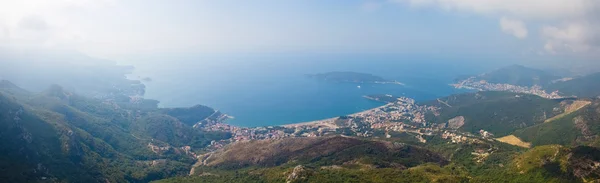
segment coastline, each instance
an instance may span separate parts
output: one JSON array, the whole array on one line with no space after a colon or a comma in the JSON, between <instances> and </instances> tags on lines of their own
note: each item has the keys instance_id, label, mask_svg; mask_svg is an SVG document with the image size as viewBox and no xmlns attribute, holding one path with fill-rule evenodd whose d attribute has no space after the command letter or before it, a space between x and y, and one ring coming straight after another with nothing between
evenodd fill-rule
<instances>
[{"instance_id":1,"label":"coastline","mask_svg":"<svg viewBox=\"0 0 600 183\"><path fill-rule=\"evenodd\" d=\"M333 122L340 117L332 117L334 118L330 118L313 121L303 122L289 124L283 125L279 125L279 126L288 128L306 126L317 126L321 125L330 126L334 126L338 127L336 125L331 122Z\"/></svg>"},{"instance_id":2,"label":"coastline","mask_svg":"<svg viewBox=\"0 0 600 183\"><path fill-rule=\"evenodd\" d=\"M295 123L283 125L277 125L279 126L289 128L293 127L310 126L326 126L332 128L338 128L338 126L334 124L334 121L338 119L340 117L333 117L331 118L323 119L319 120L304 122ZM358 112L347 115L345 116L358 116L366 114L377 110L383 107L390 105L390 103L385 103L387 104L383 105L373 108Z\"/></svg>"}]
</instances>

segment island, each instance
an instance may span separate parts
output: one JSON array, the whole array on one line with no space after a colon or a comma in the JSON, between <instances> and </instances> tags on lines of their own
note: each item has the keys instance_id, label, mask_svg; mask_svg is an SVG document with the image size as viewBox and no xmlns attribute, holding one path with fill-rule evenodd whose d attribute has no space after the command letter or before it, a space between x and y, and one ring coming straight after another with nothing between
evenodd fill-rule
<instances>
[{"instance_id":1,"label":"island","mask_svg":"<svg viewBox=\"0 0 600 183\"><path fill-rule=\"evenodd\" d=\"M355 83L367 83L388 84L398 84L403 85L402 83L392 80L388 80L378 76L366 73L353 72L345 71L346 72L334 71L336 72L331 72L315 74L307 74L307 77L313 78L319 80L330 81L334 82Z\"/></svg>"}]
</instances>

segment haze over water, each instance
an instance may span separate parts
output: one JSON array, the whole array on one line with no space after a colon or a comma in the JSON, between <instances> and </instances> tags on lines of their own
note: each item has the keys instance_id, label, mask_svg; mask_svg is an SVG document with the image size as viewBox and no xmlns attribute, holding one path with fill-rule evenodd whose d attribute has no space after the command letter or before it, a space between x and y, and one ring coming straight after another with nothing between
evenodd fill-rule
<instances>
[{"instance_id":1,"label":"haze over water","mask_svg":"<svg viewBox=\"0 0 600 183\"><path fill-rule=\"evenodd\" d=\"M433 99L462 91L448 86L456 76L480 72L494 66L487 65L483 67L469 62L442 62L433 58L423 59L403 57L346 55L342 56L238 56L183 57L169 58L168 63L161 58L143 59L154 64L134 64L136 68L132 77L150 77L153 81L145 82L147 89L145 97L161 101L160 107L183 107L199 104L209 106L235 117L235 119L228 120L228 123L241 126L261 126L278 125L310 121L345 115L376 107L383 104L361 97L372 94L391 94L395 96L406 96L420 101ZM304 75L333 71L350 71L368 73L405 83L406 86L390 84L372 84L338 83L314 80Z\"/></svg>"}]
</instances>

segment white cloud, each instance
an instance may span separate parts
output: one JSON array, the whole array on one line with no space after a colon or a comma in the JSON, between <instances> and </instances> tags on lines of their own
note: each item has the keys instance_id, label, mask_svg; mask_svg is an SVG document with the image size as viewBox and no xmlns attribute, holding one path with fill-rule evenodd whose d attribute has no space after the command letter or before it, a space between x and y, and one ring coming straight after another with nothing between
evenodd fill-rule
<instances>
[{"instance_id":1,"label":"white cloud","mask_svg":"<svg viewBox=\"0 0 600 183\"><path fill-rule=\"evenodd\" d=\"M542 36L546 41L545 45L545 49L550 52L554 53L562 51L582 52L595 51L599 51L600 45L600 26L587 23L571 23L566 25L558 26L546 26L542 28Z\"/></svg>"},{"instance_id":2,"label":"white cloud","mask_svg":"<svg viewBox=\"0 0 600 183\"><path fill-rule=\"evenodd\" d=\"M526 38L528 34L528 31L523 22L518 20L514 20L503 17L500 20L500 26L502 30L503 31L516 37L522 39Z\"/></svg>"},{"instance_id":3,"label":"white cloud","mask_svg":"<svg viewBox=\"0 0 600 183\"><path fill-rule=\"evenodd\" d=\"M0 46L24 48L41 48L64 49L70 49L82 47L81 42L82 37L80 32L78 32L80 25L78 13L82 13L91 10L101 9L115 5L116 1L110 0L21 0L17 1L0 1Z\"/></svg>"},{"instance_id":4,"label":"white cloud","mask_svg":"<svg viewBox=\"0 0 600 183\"><path fill-rule=\"evenodd\" d=\"M386 20L367 22L371 16L354 22L350 14L346 21L339 21L343 16L336 16L327 17L326 12L319 12L310 6L292 6L287 2L278 4L277 8L267 8L247 9L242 6L232 6L233 2L220 4L215 1L127 1L105 0L0 0L0 46L30 46L63 49L74 49L94 56L123 55L134 53L151 53L160 51L199 50L217 51L290 50L314 49L319 51L335 49L344 50L384 49L395 50L399 41L391 40L409 40L421 33L401 26L390 26L379 24ZM361 5L359 10L370 12L379 10L392 1L423 8L433 7L452 12L457 11L474 13L498 19L502 31L520 38L529 38L537 36L538 24L532 21L543 21L548 30L542 38L539 49L543 49L544 45L558 51L586 50L586 46L592 48L599 45L589 41L574 41L558 35L568 32L565 26L573 22L586 22L599 7L600 0L365 0L351 6ZM593 38L588 31L580 39ZM362 40L368 40L372 46L365 45ZM504 22L500 17L509 17ZM569 49L564 49L565 45L569 45ZM270 1L269 4L279 1Z\"/></svg>"},{"instance_id":5,"label":"white cloud","mask_svg":"<svg viewBox=\"0 0 600 183\"><path fill-rule=\"evenodd\" d=\"M484 14L499 15L508 15L512 17L534 18L538 19L559 18L568 18L585 16L587 12L594 10L594 5L598 4L597 0L390 0L394 2L407 3L411 5L420 7L429 6L437 6L446 10L459 11L467 11Z\"/></svg>"},{"instance_id":6,"label":"white cloud","mask_svg":"<svg viewBox=\"0 0 600 183\"><path fill-rule=\"evenodd\" d=\"M530 34L523 21L530 22L538 22L543 24L539 33L543 39L540 48L551 53L558 53L562 52L581 53L596 51L600 48L599 24L600 22L600 1L596 0L389 0L394 2L408 4L414 7L420 8L429 7L436 7L446 11L454 11L467 12L499 18L501 30L522 39L527 37ZM509 19L504 17L511 17L516 19Z\"/></svg>"}]
</instances>

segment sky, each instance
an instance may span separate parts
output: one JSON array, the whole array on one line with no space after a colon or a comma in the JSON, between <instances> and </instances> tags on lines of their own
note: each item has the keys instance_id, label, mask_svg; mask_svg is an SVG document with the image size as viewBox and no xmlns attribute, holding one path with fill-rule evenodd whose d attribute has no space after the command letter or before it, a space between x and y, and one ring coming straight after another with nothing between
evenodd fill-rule
<instances>
[{"instance_id":1,"label":"sky","mask_svg":"<svg viewBox=\"0 0 600 183\"><path fill-rule=\"evenodd\" d=\"M0 0L0 47L12 49L57 49L78 51L97 58L118 59L129 55L193 53L333 53L460 54L521 55L526 58L560 58L566 60L595 60L600 57L600 1L596 0L345 0L341 1L311 0L255 0L251 1L237 0L60 0Z\"/></svg>"}]
</instances>

